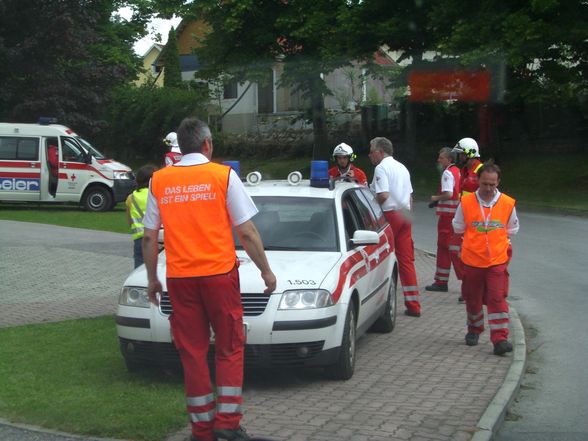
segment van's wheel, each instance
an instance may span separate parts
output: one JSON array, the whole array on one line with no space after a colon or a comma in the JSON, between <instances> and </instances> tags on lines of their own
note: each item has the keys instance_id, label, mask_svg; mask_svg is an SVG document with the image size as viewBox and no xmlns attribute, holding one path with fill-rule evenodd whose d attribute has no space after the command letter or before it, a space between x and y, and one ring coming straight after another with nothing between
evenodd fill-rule
<instances>
[{"instance_id":1,"label":"van's wheel","mask_svg":"<svg viewBox=\"0 0 588 441\"><path fill-rule=\"evenodd\" d=\"M356 356L356 321L354 303L352 299L349 304L346 316L342 339L341 348L338 361L333 365L327 367L327 373L330 378L337 380L348 380L353 376Z\"/></svg>"},{"instance_id":2,"label":"van's wheel","mask_svg":"<svg viewBox=\"0 0 588 441\"><path fill-rule=\"evenodd\" d=\"M107 189L100 187L93 187L86 190L83 199L82 204L85 209L89 211L93 211L97 212L102 211L106 211L112 209L113 198L111 194Z\"/></svg>"},{"instance_id":3,"label":"van's wheel","mask_svg":"<svg viewBox=\"0 0 588 441\"><path fill-rule=\"evenodd\" d=\"M371 327L370 331L385 333L391 333L395 327L396 322L397 308L397 271L395 270L392 276L389 289L387 301L384 310L382 314Z\"/></svg>"}]
</instances>

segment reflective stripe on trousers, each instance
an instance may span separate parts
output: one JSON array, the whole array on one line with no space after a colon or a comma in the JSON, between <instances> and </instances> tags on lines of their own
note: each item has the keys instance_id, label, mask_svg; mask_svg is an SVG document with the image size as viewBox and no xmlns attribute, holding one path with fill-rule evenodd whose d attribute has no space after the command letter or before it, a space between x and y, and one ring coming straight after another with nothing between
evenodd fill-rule
<instances>
[{"instance_id":1,"label":"reflective stripe on trousers","mask_svg":"<svg viewBox=\"0 0 588 441\"><path fill-rule=\"evenodd\" d=\"M242 387L222 386L217 386L217 410L219 414L223 413L228 414L241 414L242 392Z\"/></svg>"},{"instance_id":2,"label":"reflective stripe on trousers","mask_svg":"<svg viewBox=\"0 0 588 441\"><path fill-rule=\"evenodd\" d=\"M408 310L416 313L421 311L421 306L419 300L418 284L414 262L414 244L412 238L412 231L410 222L404 216L401 212L393 211L385 211L384 214L391 227L394 234L395 250L398 266L399 275L405 298L405 305Z\"/></svg>"},{"instance_id":3,"label":"reflective stripe on trousers","mask_svg":"<svg viewBox=\"0 0 588 441\"><path fill-rule=\"evenodd\" d=\"M469 332L479 333L483 331L483 304L487 303L488 325L490 329L490 338L493 344L503 340L507 340L509 333L508 325L509 321L508 304L506 300L508 288L508 280L507 263L486 268L480 268L463 265L464 271L464 277L462 285L462 295L465 301L468 314L468 326Z\"/></svg>"}]
</instances>

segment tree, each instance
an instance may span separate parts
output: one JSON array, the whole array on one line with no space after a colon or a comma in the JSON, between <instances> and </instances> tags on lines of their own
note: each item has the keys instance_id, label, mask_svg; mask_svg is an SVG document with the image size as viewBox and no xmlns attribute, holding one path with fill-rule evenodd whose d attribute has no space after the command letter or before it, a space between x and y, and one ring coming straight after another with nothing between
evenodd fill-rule
<instances>
[{"instance_id":1,"label":"tree","mask_svg":"<svg viewBox=\"0 0 588 441\"><path fill-rule=\"evenodd\" d=\"M169 32L167 42L162 55L164 58L164 87L182 87L182 80L176 33L172 26Z\"/></svg>"},{"instance_id":2,"label":"tree","mask_svg":"<svg viewBox=\"0 0 588 441\"><path fill-rule=\"evenodd\" d=\"M278 61L284 62L284 72L281 78L281 85L290 85L301 91L310 103L308 111L314 130L314 148L313 155L316 160L329 158L324 102L324 96L329 93L322 76L351 61L349 48L342 45L345 28L339 20L342 12L350 6L347 0L327 0L318 2L309 0L272 0L268 1L250 0L228 1L200 0L186 5L191 15L206 22L212 30L201 40L202 45L196 52L204 66L198 76L207 79L213 79L224 73L229 74L238 81L267 81L266 71ZM369 54L374 53L370 47Z\"/></svg>"},{"instance_id":3,"label":"tree","mask_svg":"<svg viewBox=\"0 0 588 441\"><path fill-rule=\"evenodd\" d=\"M445 30L437 33L438 49L448 55L458 56L466 63L485 63L488 59L497 58L505 61L510 75L509 93L507 98L511 100L528 99L533 100L568 99L580 94L588 98L588 26L588 4L581 0L538 0L528 1L490 0L465 4L457 0L446 0L433 6L429 15L432 28Z\"/></svg>"},{"instance_id":4,"label":"tree","mask_svg":"<svg viewBox=\"0 0 588 441\"><path fill-rule=\"evenodd\" d=\"M112 146L116 146L118 156L122 160L139 158L160 163L162 156L165 152L163 142L164 136L171 131L175 131L182 119L188 115L194 115L204 119L207 102L207 94L203 91L186 88L176 88L124 85L113 90L108 105L104 107L102 115L109 124L108 133L104 133L96 139L97 145L111 152Z\"/></svg>"},{"instance_id":5,"label":"tree","mask_svg":"<svg viewBox=\"0 0 588 441\"><path fill-rule=\"evenodd\" d=\"M133 53L132 44L145 33L146 24L151 12L146 2L141 0L133 2L98 0L65 0L46 2L31 0L2 0L0 7L0 119L19 121L36 121L40 115L52 116L88 135L96 132L105 126L105 122L97 117L100 109L106 102L109 90L114 86L134 78L140 61ZM133 3L134 17L128 23L117 16L116 12L120 6Z\"/></svg>"}]
</instances>

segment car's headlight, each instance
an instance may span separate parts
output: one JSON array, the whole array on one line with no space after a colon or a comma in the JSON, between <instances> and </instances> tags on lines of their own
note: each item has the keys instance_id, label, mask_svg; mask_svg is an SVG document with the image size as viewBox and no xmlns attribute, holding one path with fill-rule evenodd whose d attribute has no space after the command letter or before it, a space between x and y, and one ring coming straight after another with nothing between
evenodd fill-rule
<instances>
[{"instance_id":1,"label":"car's headlight","mask_svg":"<svg viewBox=\"0 0 588 441\"><path fill-rule=\"evenodd\" d=\"M130 179L132 178L130 172L116 171L112 174L114 175L114 179Z\"/></svg>"},{"instance_id":2,"label":"car's headlight","mask_svg":"<svg viewBox=\"0 0 588 441\"><path fill-rule=\"evenodd\" d=\"M334 305L330 292L325 290L292 290L283 292L280 304L278 309L285 310L310 309L322 308Z\"/></svg>"},{"instance_id":3,"label":"car's headlight","mask_svg":"<svg viewBox=\"0 0 588 441\"><path fill-rule=\"evenodd\" d=\"M150 307L150 304L146 288L134 287L123 287L120 294L119 299L119 304L121 305L137 307L148 308Z\"/></svg>"}]
</instances>

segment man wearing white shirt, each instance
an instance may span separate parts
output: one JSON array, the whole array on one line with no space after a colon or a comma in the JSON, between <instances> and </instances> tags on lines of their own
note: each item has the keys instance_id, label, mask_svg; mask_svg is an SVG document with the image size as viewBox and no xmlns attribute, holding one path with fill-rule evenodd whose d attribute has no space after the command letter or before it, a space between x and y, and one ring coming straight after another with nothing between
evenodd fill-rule
<instances>
[{"instance_id":1,"label":"man wearing white shirt","mask_svg":"<svg viewBox=\"0 0 588 441\"><path fill-rule=\"evenodd\" d=\"M185 154L179 162L154 173L151 182L144 224L143 252L148 278L148 297L153 304L159 304L158 294L162 294L162 286L157 275L158 246L157 242L159 229L163 224L165 235L167 290L173 309L170 320L174 343L180 355L184 372L187 409L192 423L192 441L212 441L216 440L245 441L251 439L240 426L242 394L244 347L243 320L236 255L232 233L233 226L247 253L260 271L268 295L276 289L276 279L268 263L260 236L251 219L257 213L257 209L234 170L227 166L210 162L213 150L211 131L206 124L195 118L185 118L176 132ZM211 384L207 360L210 338L210 326L215 332L216 395Z\"/></svg>"},{"instance_id":2,"label":"man wearing white shirt","mask_svg":"<svg viewBox=\"0 0 588 441\"><path fill-rule=\"evenodd\" d=\"M411 223L408 219L406 214L412 210L412 196L413 190L410 179L410 174L405 166L393 158L393 146L391 141L383 137L377 137L371 140L369 157L375 168L373 181L371 187L376 194L377 201L381 206L385 216L392 228L394 235L395 251L399 266L399 274L403 290L406 309L405 314L414 317L420 317L421 309L414 259L414 244L412 238Z\"/></svg>"},{"instance_id":3,"label":"man wearing white shirt","mask_svg":"<svg viewBox=\"0 0 588 441\"><path fill-rule=\"evenodd\" d=\"M478 344L479 336L484 330L484 317L483 304L487 305L488 324L495 355L502 355L513 350L512 344L508 341L509 309L507 301L509 276L507 269L511 254L509 237L517 233L519 229L519 223L516 212L514 199L500 192L497 188L500 182L500 168L491 162L487 162L479 170L479 189L475 192L463 196L453 219L453 226L456 233L464 233L461 254L463 265L462 295L466 303L468 330L464 342L470 347Z\"/></svg>"}]
</instances>

